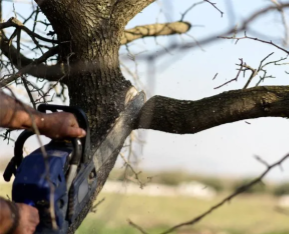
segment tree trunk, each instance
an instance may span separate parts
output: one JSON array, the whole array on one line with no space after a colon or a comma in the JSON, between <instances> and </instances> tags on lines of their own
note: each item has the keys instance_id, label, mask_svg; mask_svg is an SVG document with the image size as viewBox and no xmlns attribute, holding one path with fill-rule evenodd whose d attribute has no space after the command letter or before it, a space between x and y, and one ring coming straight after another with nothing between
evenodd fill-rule
<instances>
[{"instance_id":1,"label":"tree trunk","mask_svg":"<svg viewBox=\"0 0 289 234\"><path fill-rule=\"evenodd\" d=\"M131 86L130 82L125 80L120 70L118 53L120 45L121 36L123 35L123 28L114 23L110 14L111 8L110 1L100 1L94 0L82 2L83 1L53 0L46 0L37 2L43 12L51 23L57 35L60 45L59 63L69 64L64 82L68 85L70 100L70 105L81 107L86 113L89 119L91 135L91 154L93 154L98 144L106 135L111 126L124 108L125 97L126 93ZM113 167L120 149L115 151L114 155L101 169L98 173L98 186L95 196L98 194L106 180L109 173ZM69 233L73 233L81 223L83 219L89 211L94 199L92 198L87 207L83 211L81 215L71 228Z\"/></svg>"}]
</instances>

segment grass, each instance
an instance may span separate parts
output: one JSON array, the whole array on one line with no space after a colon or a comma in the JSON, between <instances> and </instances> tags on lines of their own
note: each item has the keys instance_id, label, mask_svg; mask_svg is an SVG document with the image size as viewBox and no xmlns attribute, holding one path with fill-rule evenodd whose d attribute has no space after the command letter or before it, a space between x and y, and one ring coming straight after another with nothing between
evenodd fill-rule
<instances>
[{"instance_id":1,"label":"grass","mask_svg":"<svg viewBox=\"0 0 289 234\"><path fill-rule=\"evenodd\" d=\"M99 199L105 198L105 200L97 209L97 213L90 213L77 232L77 234L86 234L90 233L107 234L134 234L141 233L128 224L128 219L139 225L150 234L158 234L175 224L189 220L203 212L222 199L225 195L221 195L210 201L193 198L154 197L130 195L110 194L100 194ZM267 195L244 195L235 199L229 204L225 205L210 215L193 227L186 227L174 233L176 234L278 234L289 234L289 216L275 212L276 199ZM0 185L0 195L10 194L10 185Z\"/></svg>"}]
</instances>

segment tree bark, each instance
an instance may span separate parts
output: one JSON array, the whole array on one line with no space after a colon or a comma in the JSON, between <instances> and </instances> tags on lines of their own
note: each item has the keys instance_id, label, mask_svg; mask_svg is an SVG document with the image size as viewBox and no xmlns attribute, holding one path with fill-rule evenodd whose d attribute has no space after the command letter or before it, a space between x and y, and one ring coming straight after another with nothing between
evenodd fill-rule
<instances>
[{"instance_id":1,"label":"tree bark","mask_svg":"<svg viewBox=\"0 0 289 234\"><path fill-rule=\"evenodd\" d=\"M178 100L166 97L159 96L155 96L146 102L141 111L135 125L135 129L150 129L172 133L181 134L193 134L216 126L241 120L263 117L289 117L289 86L264 86L241 90L237 90L225 92L218 95L202 99L198 101L194 101Z\"/></svg>"},{"instance_id":2,"label":"tree bark","mask_svg":"<svg viewBox=\"0 0 289 234\"><path fill-rule=\"evenodd\" d=\"M112 14L114 7L113 1L105 0L88 0L84 1L54 0L36 1L43 12L51 23L57 35L60 42L59 47L59 63L63 63L67 65L65 82L68 86L70 99L70 105L81 107L86 113L89 120L91 136L91 155L93 155L97 147L113 124L125 106L125 99L127 91L131 88L131 83L125 80L121 72L118 59L121 36L123 35L123 26L113 19ZM95 194L77 219L70 228L69 233L74 233L89 211L95 198L100 191L114 165L116 159L122 144L115 151L110 159L105 163L97 173L98 187Z\"/></svg>"}]
</instances>

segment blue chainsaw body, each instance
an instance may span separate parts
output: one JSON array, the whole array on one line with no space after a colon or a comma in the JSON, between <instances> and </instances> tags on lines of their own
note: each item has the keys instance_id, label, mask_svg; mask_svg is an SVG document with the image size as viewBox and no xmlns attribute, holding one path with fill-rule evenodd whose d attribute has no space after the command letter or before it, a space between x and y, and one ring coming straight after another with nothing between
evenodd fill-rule
<instances>
[{"instance_id":1,"label":"blue chainsaw body","mask_svg":"<svg viewBox=\"0 0 289 234\"><path fill-rule=\"evenodd\" d=\"M97 177L93 161L87 156L89 148L89 144L86 138L81 141L80 139L75 140L57 141L52 140L50 143L44 146L45 157L41 148L36 150L24 158L22 156L22 150L25 140L34 133L25 131L20 134L15 144L15 155L7 167L4 176L5 181L9 181L13 173L15 177L12 188L12 200L18 203L24 203L35 207L39 210L40 222L36 230L35 234L66 234L70 225L72 224L89 201L97 186ZM57 228L55 230L52 225L53 222L57 224ZM84 129L88 132L88 124L86 120L86 125ZM45 105L45 109L49 108L53 105ZM63 106L56 106L58 110Z\"/></svg>"}]
</instances>

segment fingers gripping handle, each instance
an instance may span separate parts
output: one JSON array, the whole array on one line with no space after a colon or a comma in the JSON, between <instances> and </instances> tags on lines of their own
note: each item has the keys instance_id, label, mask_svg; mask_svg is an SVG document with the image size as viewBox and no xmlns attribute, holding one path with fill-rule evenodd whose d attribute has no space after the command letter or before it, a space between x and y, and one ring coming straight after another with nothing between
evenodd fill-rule
<instances>
[{"instance_id":1,"label":"fingers gripping handle","mask_svg":"<svg viewBox=\"0 0 289 234\"><path fill-rule=\"evenodd\" d=\"M55 112L60 111L68 112L74 114L78 122L80 128L84 129L86 132L86 137L81 139L80 139L82 146L82 152L81 152L84 157L83 160L84 162L88 161L89 152L90 148L90 135L88 119L87 119L86 115L83 110L77 107L68 106L54 105L46 104L42 104L38 106L38 111L45 113L49 111Z\"/></svg>"}]
</instances>

